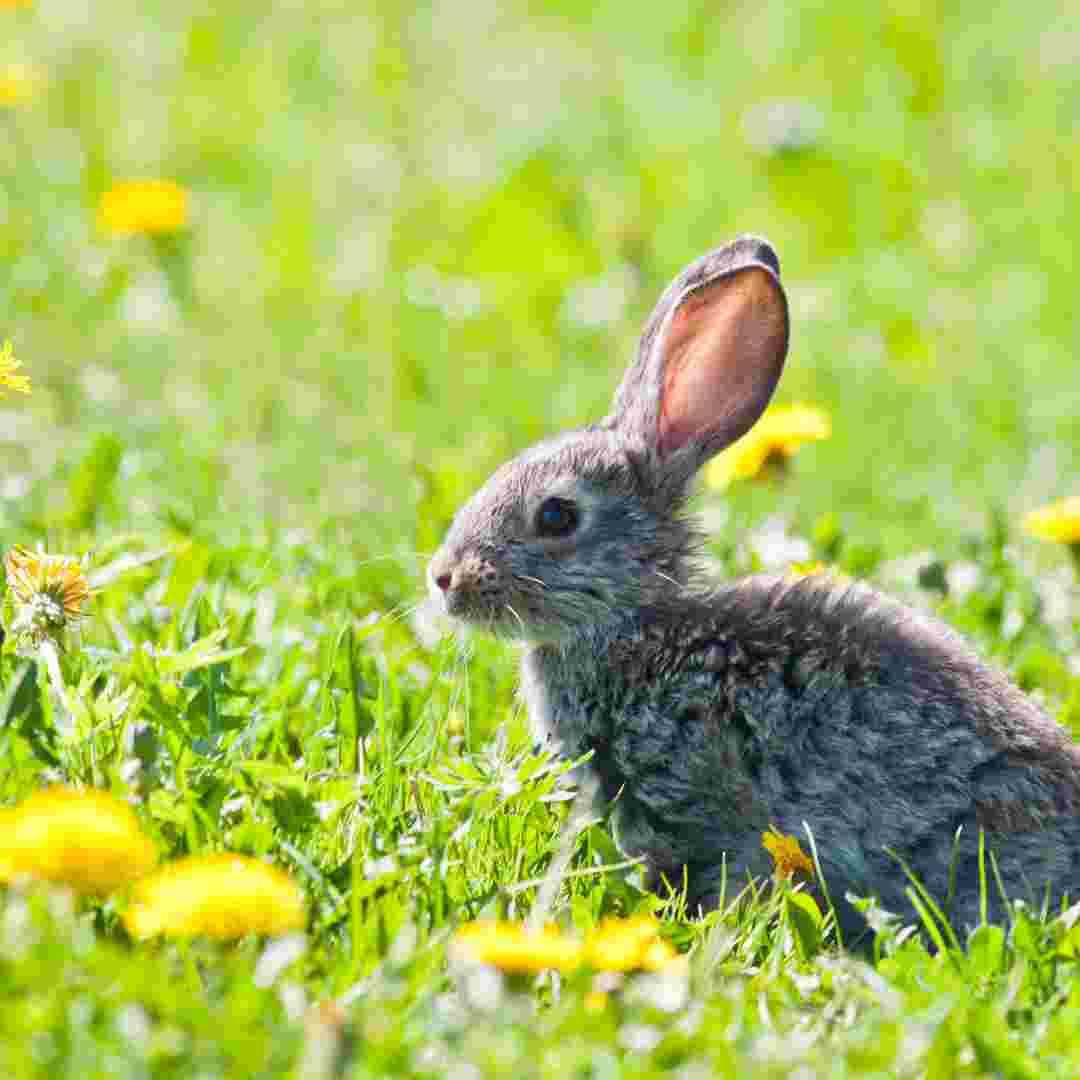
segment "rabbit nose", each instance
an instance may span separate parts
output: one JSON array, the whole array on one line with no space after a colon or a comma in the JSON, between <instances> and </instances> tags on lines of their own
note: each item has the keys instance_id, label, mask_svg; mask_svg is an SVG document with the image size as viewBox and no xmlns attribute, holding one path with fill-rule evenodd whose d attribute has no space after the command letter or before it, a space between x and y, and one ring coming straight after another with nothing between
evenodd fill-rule
<instances>
[{"instance_id":1,"label":"rabbit nose","mask_svg":"<svg viewBox=\"0 0 1080 1080\"><path fill-rule=\"evenodd\" d=\"M492 590L497 577L496 568L486 559L472 553L459 554L453 553L446 554L438 553L430 564L429 576L433 589L437 589L445 598L452 611L454 607L469 603L469 597Z\"/></svg>"},{"instance_id":2,"label":"rabbit nose","mask_svg":"<svg viewBox=\"0 0 1080 1080\"><path fill-rule=\"evenodd\" d=\"M429 570L430 580L438 589L442 593L446 593L455 587L458 582L454 579L458 577L451 559L444 552L440 552L432 559Z\"/></svg>"}]
</instances>

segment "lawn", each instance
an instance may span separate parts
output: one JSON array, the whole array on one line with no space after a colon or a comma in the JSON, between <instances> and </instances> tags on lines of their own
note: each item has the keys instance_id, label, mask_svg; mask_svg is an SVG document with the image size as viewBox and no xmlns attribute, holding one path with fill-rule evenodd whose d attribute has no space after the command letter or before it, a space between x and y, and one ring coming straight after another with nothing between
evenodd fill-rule
<instances>
[{"instance_id":1,"label":"lawn","mask_svg":"<svg viewBox=\"0 0 1080 1080\"><path fill-rule=\"evenodd\" d=\"M779 251L793 316L792 349L776 401L822 409L832 430L767 475L700 491L716 573L733 575L818 560L942 616L1080 736L1080 561L1021 527L1029 511L1080 491L1080 327L1075 312L1080 173L1080 20L1055 2L865 5L669 3L656 10L623 4L468 0L438 4L0 0L0 329L33 386L0 399L0 545L75 557L96 592L56 661L18 636L10 575L0 667L0 803L13 806L49 784L104 788L128 804L161 862L230 851L273 863L303 891L303 929L231 940L135 934L129 889L94 897L17 881L0 893L0 1075L13 1077L482 1076L1075 1076L1080 1073L1080 911L1016 909L1004 926L948 927L929 908L918 932L873 911L882 928L873 954L851 955L796 883L780 876L703 920L645 891L599 822L577 814L565 765L534 751L515 692L514 648L480 638L437 638L421 610L425 565L461 501L507 456L538 438L600 417L658 293L686 262L742 231L766 235ZM561 944L587 956L534 974L475 963L458 928L488 918L559 927ZM175 184L183 226L155 232L103 210L117 185L135 179ZM649 917L652 955L685 959L618 966L600 947L616 919Z\"/></svg>"}]
</instances>

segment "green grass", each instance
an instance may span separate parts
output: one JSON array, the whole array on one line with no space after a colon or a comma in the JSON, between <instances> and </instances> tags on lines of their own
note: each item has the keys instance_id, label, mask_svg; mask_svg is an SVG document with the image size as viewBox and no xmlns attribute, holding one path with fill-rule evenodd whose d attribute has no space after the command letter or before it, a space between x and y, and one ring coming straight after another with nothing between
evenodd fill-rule
<instances>
[{"instance_id":1,"label":"green grass","mask_svg":"<svg viewBox=\"0 0 1080 1080\"><path fill-rule=\"evenodd\" d=\"M109 583L62 663L82 721L65 735L42 672L5 646L0 658L0 798L11 804L50 780L92 783L132 798L164 856L228 849L271 858L303 883L312 910L304 954L270 980L262 943L133 944L118 921L123 901L74 906L56 894L6 892L0 904L0 1071L5 1076L488 1076L815 1075L1069 1077L1080 1071L1076 913L1017 911L1007 927L956 928L957 944L933 954L920 938L893 927L873 957L851 957L783 891L693 922L665 906L665 934L691 957L689 982L633 976L590 1013L591 975L502 984L455 969L445 945L460 922L493 914L524 920L561 845L567 805L562 765L533 755L514 694L513 652L492 642L430 644L413 620L425 563L460 501L507 455L538 437L600 416L654 299L682 264L741 230L766 234L780 251L794 315L793 346L778 400L816 402L833 416L834 437L802 451L783 482L702 495L720 569L739 574L763 564L766 521L826 559L943 615L1080 733L1080 644L1076 576L1065 554L1021 535L1022 513L1075 488L1080 469L1080 382L1075 319L1080 23L1052 2L902 6L672 3L652 11L619 3L255 4L39 3L0 15L0 66L36 64L47 84L29 105L0 108L0 328L35 381L33 396L0 401L0 547L43 544L103 567L124 554L166 553ZM581 834L550 916L581 933L604 916L653 909L600 822ZM142 175L172 178L192 191L192 227L174 246L98 233L94 207L110 182ZM236 656L177 663L213 631ZM307 1007L332 997L342 1013L320 1025ZM789 120L787 143L762 131L769 116Z\"/></svg>"}]
</instances>

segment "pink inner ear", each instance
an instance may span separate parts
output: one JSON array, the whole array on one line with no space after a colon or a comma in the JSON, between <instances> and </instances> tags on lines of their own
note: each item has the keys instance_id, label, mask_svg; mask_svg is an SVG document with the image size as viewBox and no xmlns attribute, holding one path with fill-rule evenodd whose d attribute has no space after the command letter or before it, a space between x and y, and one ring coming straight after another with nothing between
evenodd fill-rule
<instances>
[{"instance_id":1,"label":"pink inner ear","mask_svg":"<svg viewBox=\"0 0 1080 1080\"><path fill-rule=\"evenodd\" d=\"M675 312L663 342L663 387L658 434L661 454L666 456L697 440L711 454L737 439L753 425L766 406L781 372L786 346L787 326L786 311L778 286L765 270L754 267L721 279L689 295Z\"/></svg>"}]
</instances>

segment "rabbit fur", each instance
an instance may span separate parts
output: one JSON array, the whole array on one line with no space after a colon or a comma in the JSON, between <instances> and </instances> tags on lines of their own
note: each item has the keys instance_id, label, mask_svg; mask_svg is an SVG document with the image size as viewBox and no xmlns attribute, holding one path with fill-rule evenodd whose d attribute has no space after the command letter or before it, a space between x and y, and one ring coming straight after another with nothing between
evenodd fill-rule
<instances>
[{"instance_id":1,"label":"rabbit fur","mask_svg":"<svg viewBox=\"0 0 1080 1080\"><path fill-rule=\"evenodd\" d=\"M749 429L765 408L782 370L788 342L788 318L777 257L767 242L747 235L691 264L665 291L645 329L638 358L625 375L608 418L588 428L543 441L501 467L459 513L429 568L429 592L449 614L481 628L526 641L521 685L536 736L571 759L593 752L588 764L623 852L644 858L654 888L685 885L691 910L708 909L772 868L760 836L769 825L798 836L809 825L830 896L848 940L866 933L866 923L845 897L875 895L886 909L912 914L902 859L959 926L977 924L980 910L979 833L995 856L1006 895L1035 902L1080 894L1080 748L1000 673L984 665L954 632L866 587L815 575L798 579L758 576L718 586L703 582L693 559L701 540L683 507L698 467ZM988 864L990 912L1001 918L1002 900Z\"/></svg>"}]
</instances>

